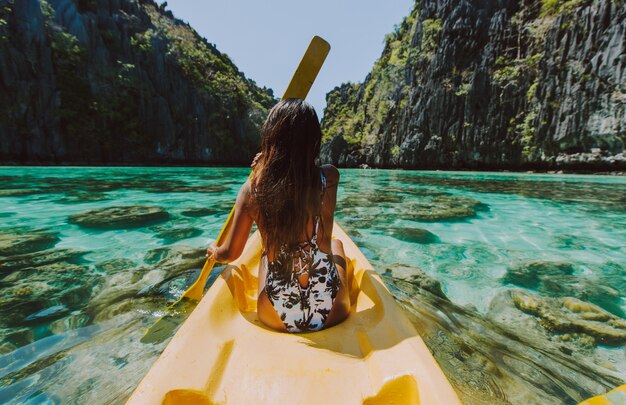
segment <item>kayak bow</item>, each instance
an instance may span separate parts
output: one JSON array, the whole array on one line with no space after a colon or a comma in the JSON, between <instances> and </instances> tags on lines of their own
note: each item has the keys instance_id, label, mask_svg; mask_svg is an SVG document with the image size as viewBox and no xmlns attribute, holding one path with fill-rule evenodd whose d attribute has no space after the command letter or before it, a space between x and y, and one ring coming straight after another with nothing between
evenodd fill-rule
<instances>
[{"instance_id":1,"label":"kayak bow","mask_svg":"<svg viewBox=\"0 0 626 405\"><path fill-rule=\"evenodd\" d=\"M354 269L354 282L350 289L353 306L349 318L339 325L317 332L298 334L280 333L267 328L259 321L256 311L258 268L262 251L261 239L257 231L250 237L241 257L226 268L175 336L129 399L128 404L232 403L364 404L460 404L458 397L416 330L361 252L340 227L335 223L333 236L343 242L349 266Z\"/></svg>"}]
</instances>

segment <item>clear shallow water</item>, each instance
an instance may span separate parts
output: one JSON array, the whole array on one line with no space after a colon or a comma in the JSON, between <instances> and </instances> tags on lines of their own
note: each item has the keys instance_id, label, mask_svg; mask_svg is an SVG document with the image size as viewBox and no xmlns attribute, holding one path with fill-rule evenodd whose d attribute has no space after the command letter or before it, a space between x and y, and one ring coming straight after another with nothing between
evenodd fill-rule
<instances>
[{"instance_id":1,"label":"clear shallow water","mask_svg":"<svg viewBox=\"0 0 626 405\"><path fill-rule=\"evenodd\" d=\"M336 217L378 270L390 276L390 283L418 326L422 327L426 341L466 402L572 402L626 379L626 358L623 342L604 344L601 339L576 346L560 338L567 332L546 331L533 317L504 304L502 298L515 287L543 297L573 296L598 305L620 318L626 311L626 177L480 173L381 171L343 170ZM218 233L249 170L226 168L0 168L0 236L0 308L0 402L123 402L167 343L148 345L138 341L169 301L176 299L195 277L202 261L202 250ZM139 205L157 207L163 210L114 225L89 225L71 216L98 209ZM437 279L448 302L422 292L417 279ZM548 376L543 388L531 384L533 372ZM25 240L21 245L6 245L6 240ZM466 355L469 347L480 354Z\"/></svg>"}]
</instances>

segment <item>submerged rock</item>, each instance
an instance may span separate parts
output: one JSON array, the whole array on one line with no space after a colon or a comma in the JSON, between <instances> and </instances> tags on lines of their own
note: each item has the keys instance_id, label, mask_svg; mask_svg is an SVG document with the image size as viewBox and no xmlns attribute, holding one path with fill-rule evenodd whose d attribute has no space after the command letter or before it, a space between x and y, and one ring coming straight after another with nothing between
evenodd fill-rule
<instances>
[{"instance_id":1,"label":"submerged rock","mask_svg":"<svg viewBox=\"0 0 626 405\"><path fill-rule=\"evenodd\" d=\"M433 205L423 204L418 206L414 206L414 210L401 214L401 218L423 222L440 222L464 220L477 216L474 208L460 206L442 205Z\"/></svg>"},{"instance_id":2,"label":"submerged rock","mask_svg":"<svg viewBox=\"0 0 626 405\"><path fill-rule=\"evenodd\" d=\"M176 228L163 228L155 234L159 238L164 240L164 242L169 243L191 238L199 236L204 232L198 228L190 227L180 227Z\"/></svg>"},{"instance_id":3,"label":"submerged rock","mask_svg":"<svg viewBox=\"0 0 626 405\"><path fill-rule=\"evenodd\" d=\"M56 234L40 231L19 228L8 229L0 230L0 256L11 256L20 255L47 249L54 246L59 240Z\"/></svg>"},{"instance_id":4,"label":"submerged rock","mask_svg":"<svg viewBox=\"0 0 626 405\"><path fill-rule=\"evenodd\" d=\"M63 252L55 257L57 261L44 261L32 267L22 267L3 278L0 284L0 327L13 327L21 325L29 316L32 321L40 321L39 317L34 315L49 308L62 305L69 311L78 310L84 307L88 303L93 291L103 280L102 276L92 271L91 267L68 262L62 259L67 252Z\"/></svg>"},{"instance_id":5,"label":"submerged rock","mask_svg":"<svg viewBox=\"0 0 626 405\"><path fill-rule=\"evenodd\" d=\"M129 268L130 263L115 263L109 261L99 265L103 269L114 267L118 264L126 268L122 271L117 270L108 277L106 281L91 300L85 312L94 317L95 321L103 321L124 312L135 309L133 302L155 301L153 307L162 309L166 303L159 289L164 281L176 278L190 272L199 271L206 260L205 255L205 249L191 249L182 247L168 248L167 247L149 250L144 257L145 266L139 267L133 269ZM183 286L181 293L189 286Z\"/></svg>"},{"instance_id":6,"label":"submerged rock","mask_svg":"<svg viewBox=\"0 0 626 405\"><path fill-rule=\"evenodd\" d=\"M8 351L7 353L14 350L19 347L32 343L35 339L35 334L32 328L24 326L19 326L21 327L0 328L0 351L1 354L4 349Z\"/></svg>"},{"instance_id":7,"label":"submerged rock","mask_svg":"<svg viewBox=\"0 0 626 405\"><path fill-rule=\"evenodd\" d=\"M0 197L20 197L37 194L41 192L40 191L35 189L1 189L0 192Z\"/></svg>"},{"instance_id":8,"label":"submerged rock","mask_svg":"<svg viewBox=\"0 0 626 405\"><path fill-rule=\"evenodd\" d=\"M404 206L399 216L402 218L412 220L423 222L440 222L461 221L476 217L476 211L483 211L488 209L488 206L474 199L444 195L440 195L427 199L423 199L416 203Z\"/></svg>"},{"instance_id":9,"label":"submerged rock","mask_svg":"<svg viewBox=\"0 0 626 405\"><path fill-rule=\"evenodd\" d=\"M593 304L571 297L555 299L551 298L543 298L522 290L513 290L510 295L516 307L526 313L539 317L539 322L550 331L560 333L579 333L588 335L600 343L611 345L622 345L626 343L626 321L612 314Z\"/></svg>"},{"instance_id":10,"label":"submerged rock","mask_svg":"<svg viewBox=\"0 0 626 405\"><path fill-rule=\"evenodd\" d=\"M111 310L113 306L126 308L126 312L130 311L132 306L130 301L136 298L141 290L156 285L165 278L166 272L160 269L156 269L138 268L131 272L121 272L107 277L105 282L99 290L93 297L84 311L98 322L105 320L121 313L116 310Z\"/></svg>"},{"instance_id":11,"label":"submerged rock","mask_svg":"<svg viewBox=\"0 0 626 405\"><path fill-rule=\"evenodd\" d=\"M390 277L410 282L411 283L406 285L412 288L418 288L427 291L432 294L443 299L448 300L442 289L441 284L438 280L428 275L420 268L398 263L384 269L385 278L388 282Z\"/></svg>"},{"instance_id":12,"label":"submerged rock","mask_svg":"<svg viewBox=\"0 0 626 405\"><path fill-rule=\"evenodd\" d=\"M213 203L211 208L215 210L215 214L217 214L228 215L232 208L233 208L235 201L235 199L228 199L219 201Z\"/></svg>"},{"instance_id":13,"label":"submerged rock","mask_svg":"<svg viewBox=\"0 0 626 405\"><path fill-rule=\"evenodd\" d=\"M551 337L533 316L525 314L514 306L510 297L504 300L506 293L497 296L487 317L472 309L460 306L428 291L410 280L385 277L384 280L396 299L406 310L409 317L464 403L512 403L516 404L577 402L620 384L623 376L613 368L606 365L607 359L592 347L584 348L574 343ZM617 363L626 360L626 356L620 355L614 359Z\"/></svg>"},{"instance_id":14,"label":"submerged rock","mask_svg":"<svg viewBox=\"0 0 626 405\"><path fill-rule=\"evenodd\" d=\"M181 215L194 218L197 217L203 217L221 213L221 211L217 209L213 208L191 208L193 209L188 209L181 212Z\"/></svg>"},{"instance_id":15,"label":"submerged rock","mask_svg":"<svg viewBox=\"0 0 626 405\"><path fill-rule=\"evenodd\" d=\"M70 222L86 228L105 229L118 229L142 227L169 220L169 215L163 208L152 206L134 205L136 206L112 207L92 210L70 216Z\"/></svg>"},{"instance_id":16,"label":"submerged rock","mask_svg":"<svg viewBox=\"0 0 626 405\"><path fill-rule=\"evenodd\" d=\"M221 193L229 191L230 189L229 187L218 185L165 185L165 186L150 188L149 192L158 193L168 193L181 192L185 193L189 192L206 193Z\"/></svg>"},{"instance_id":17,"label":"submerged rock","mask_svg":"<svg viewBox=\"0 0 626 405\"><path fill-rule=\"evenodd\" d=\"M479 201L471 198L445 195L440 196L436 196L432 198L432 202L448 205L454 207L468 207L474 209L478 211L483 210L487 210L489 206Z\"/></svg>"},{"instance_id":18,"label":"submerged rock","mask_svg":"<svg viewBox=\"0 0 626 405\"><path fill-rule=\"evenodd\" d=\"M129 271L137 267L137 263L133 260L121 258L112 259L96 264L96 269L105 272L109 274L114 274L120 272L124 272Z\"/></svg>"},{"instance_id":19,"label":"submerged rock","mask_svg":"<svg viewBox=\"0 0 626 405\"><path fill-rule=\"evenodd\" d=\"M506 274L503 278L503 283L513 284L518 286L535 289L539 287L542 279L549 276L559 276L572 275L575 270L574 265L568 262L550 261L533 261L525 263L519 264L508 268Z\"/></svg>"},{"instance_id":20,"label":"submerged rock","mask_svg":"<svg viewBox=\"0 0 626 405\"><path fill-rule=\"evenodd\" d=\"M202 268L206 260L206 249L192 249L182 247L173 249L155 249L148 252L143 261L147 263L150 262L152 267L165 270L169 278L173 277L191 269L195 269Z\"/></svg>"},{"instance_id":21,"label":"submerged rock","mask_svg":"<svg viewBox=\"0 0 626 405\"><path fill-rule=\"evenodd\" d=\"M598 279L604 281L612 287L622 292L626 291L626 266L617 262L610 261L597 265L591 266L597 280Z\"/></svg>"},{"instance_id":22,"label":"submerged rock","mask_svg":"<svg viewBox=\"0 0 626 405\"><path fill-rule=\"evenodd\" d=\"M20 255L16 255L6 258L0 258L0 271L5 270L12 271L37 267L58 262L66 262L74 264L80 263L82 257L85 253L70 249L57 249L55 250L48 250Z\"/></svg>"},{"instance_id":23,"label":"submerged rock","mask_svg":"<svg viewBox=\"0 0 626 405\"><path fill-rule=\"evenodd\" d=\"M163 260L169 256L174 249L167 247L159 248L149 250L144 256L143 261L148 265L153 265Z\"/></svg>"},{"instance_id":24,"label":"submerged rock","mask_svg":"<svg viewBox=\"0 0 626 405\"><path fill-rule=\"evenodd\" d=\"M603 308L617 316L624 317L624 312L621 306L622 298L620 292L606 283L599 280L573 276L548 276L541 279L538 291L547 296L554 297L573 297L584 301L588 301Z\"/></svg>"},{"instance_id":25,"label":"submerged rock","mask_svg":"<svg viewBox=\"0 0 626 405\"><path fill-rule=\"evenodd\" d=\"M403 202L405 197L396 193L392 193L380 191L373 191L375 192L358 193L349 195L345 198L341 200L341 205L345 207L362 207L374 205L391 204L399 203Z\"/></svg>"},{"instance_id":26,"label":"submerged rock","mask_svg":"<svg viewBox=\"0 0 626 405\"><path fill-rule=\"evenodd\" d=\"M390 235L397 239L402 240L407 242L425 244L436 243L440 241L438 237L430 231L424 229L418 228L414 228L404 227L402 228L393 228L389 231Z\"/></svg>"},{"instance_id":27,"label":"submerged rock","mask_svg":"<svg viewBox=\"0 0 626 405\"><path fill-rule=\"evenodd\" d=\"M414 188L408 187L406 188L388 188L384 190L385 192L396 193L400 193L409 194L415 196L443 196L448 194L447 192L428 188Z\"/></svg>"},{"instance_id":28,"label":"submerged rock","mask_svg":"<svg viewBox=\"0 0 626 405\"><path fill-rule=\"evenodd\" d=\"M164 282L184 275L189 272L199 271L206 259L204 249L170 248L157 248L149 251L144 258L144 262L150 267L141 267L126 271L120 271L107 278L105 283L99 291L90 301L89 306L84 310L99 322L137 308L136 302L141 302L151 307L155 310L162 309L165 304L164 297L175 299L179 296L169 296L160 289ZM189 285L182 285L178 293L182 293ZM190 284L194 277L186 278Z\"/></svg>"},{"instance_id":29,"label":"submerged rock","mask_svg":"<svg viewBox=\"0 0 626 405\"><path fill-rule=\"evenodd\" d=\"M573 297L593 303L618 316L623 316L624 312L621 306L621 295L619 290L603 280L604 275L601 271L592 278L575 275L575 266L569 262L533 261L509 267L503 279L503 283L510 284L535 290L551 297Z\"/></svg>"},{"instance_id":30,"label":"submerged rock","mask_svg":"<svg viewBox=\"0 0 626 405\"><path fill-rule=\"evenodd\" d=\"M26 322L38 324L46 323L70 311L79 310L86 305L92 293L92 289L97 287L102 280L101 276L93 272L90 267L82 264L84 252L67 249L57 249L24 254L0 259L0 270L5 270L0 275L0 328L4 327L15 328Z\"/></svg>"},{"instance_id":31,"label":"submerged rock","mask_svg":"<svg viewBox=\"0 0 626 405\"><path fill-rule=\"evenodd\" d=\"M60 319L58 319L52 322L49 327L50 331L54 334L60 334L70 330L74 330L86 326L89 322L89 318L87 315L80 313L73 313Z\"/></svg>"}]
</instances>

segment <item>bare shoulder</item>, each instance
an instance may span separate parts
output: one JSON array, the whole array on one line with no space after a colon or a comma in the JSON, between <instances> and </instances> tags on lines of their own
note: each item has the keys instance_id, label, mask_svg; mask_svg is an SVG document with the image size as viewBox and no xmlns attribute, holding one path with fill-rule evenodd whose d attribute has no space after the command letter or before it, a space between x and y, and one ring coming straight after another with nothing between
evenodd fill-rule
<instances>
[{"instance_id":1,"label":"bare shoulder","mask_svg":"<svg viewBox=\"0 0 626 405\"><path fill-rule=\"evenodd\" d=\"M241 186L239 193L239 194L244 196L249 197L251 193L251 180L249 179L247 179L245 183Z\"/></svg>"},{"instance_id":2,"label":"bare shoulder","mask_svg":"<svg viewBox=\"0 0 626 405\"><path fill-rule=\"evenodd\" d=\"M241 187L238 194L237 199L237 204L246 209L250 208L250 203L252 195L252 188L251 183L249 178Z\"/></svg>"},{"instance_id":3,"label":"bare shoulder","mask_svg":"<svg viewBox=\"0 0 626 405\"><path fill-rule=\"evenodd\" d=\"M332 187L336 186L339 182L340 176L338 169L334 166L329 164L326 164L321 166L321 168L327 180L327 187Z\"/></svg>"}]
</instances>

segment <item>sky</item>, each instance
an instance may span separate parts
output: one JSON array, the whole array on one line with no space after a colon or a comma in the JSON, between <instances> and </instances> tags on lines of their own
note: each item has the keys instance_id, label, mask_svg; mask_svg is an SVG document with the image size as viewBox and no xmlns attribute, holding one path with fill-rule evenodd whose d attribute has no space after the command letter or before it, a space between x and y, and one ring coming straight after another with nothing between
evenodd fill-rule
<instances>
[{"instance_id":1,"label":"sky","mask_svg":"<svg viewBox=\"0 0 626 405\"><path fill-rule=\"evenodd\" d=\"M362 82L383 50L385 35L393 30L411 10L415 0L219 0L168 0L167 9L171 10L177 18L189 22L192 27L210 42L215 44L220 52L227 53L241 71L259 85L273 89L275 96L282 95L308 44L314 35L319 35L331 44L331 51L307 98L321 118L325 104L325 94L343 82Z\"/></svg>"}]
</instances>

